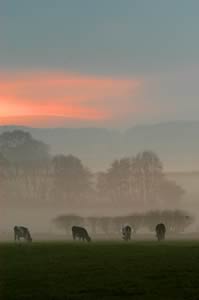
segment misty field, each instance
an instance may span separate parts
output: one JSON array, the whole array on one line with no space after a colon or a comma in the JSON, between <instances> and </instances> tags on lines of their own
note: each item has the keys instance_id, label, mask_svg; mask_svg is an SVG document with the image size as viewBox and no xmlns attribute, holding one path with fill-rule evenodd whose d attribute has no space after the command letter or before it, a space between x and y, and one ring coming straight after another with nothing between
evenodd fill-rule
<instances>
[{"instance_id":1,"label":"misty field","mask_svg":"<svg viewBox=\"0 0 199 300\"><path fill-rule=\"evenodd\" d=\"M128 243L122 242L93 242L89 244L76 242L66 243L37 243L29 244L0 243L0 298L4 300L55 299L160 299L173 299L177 300L188 299L192 300L198 299L199 291L199 242L193 241L167 241L160 243L154 241L144 242L133 242Z\"/></svg>"}]
</instances>

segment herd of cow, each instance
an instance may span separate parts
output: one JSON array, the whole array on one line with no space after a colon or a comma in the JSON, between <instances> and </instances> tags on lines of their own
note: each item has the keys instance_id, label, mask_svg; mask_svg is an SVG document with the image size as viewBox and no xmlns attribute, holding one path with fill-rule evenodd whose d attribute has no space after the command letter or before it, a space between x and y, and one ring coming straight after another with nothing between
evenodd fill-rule
<instances>
[{"instance_id":1,"label":"herd of cow","mask_svg":"<svg viewBox=\"0 0 199 300\"><path fill-rule=\"evenodd\" d=\"M15 226L14 229L14 240L16 241L20 241L21 238L28 242L32 242L32 238L29 229L23 226ZM91 239L86 229L82 227L78 226L73 226L72 228L72 232L73 240L77 240L76 239L89 242L91 241ZM166 229L165 225L162 223L158 223L155 229L158 241L164 240L165 239ZM130 225L126 225L122 227L122 236L123 240L128 241L132 238L131 237L132 229Z\"/></svg>"}]
</instances>

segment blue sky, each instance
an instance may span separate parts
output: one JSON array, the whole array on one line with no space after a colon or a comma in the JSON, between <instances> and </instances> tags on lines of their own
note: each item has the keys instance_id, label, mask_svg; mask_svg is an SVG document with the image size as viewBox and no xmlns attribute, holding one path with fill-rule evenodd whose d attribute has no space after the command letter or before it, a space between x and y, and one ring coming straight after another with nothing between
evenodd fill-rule
<instances>
[{"instance_id":1,"label":"blue sky","mask_svg":"<svg viewBox=\"0 0 199 300\"><path fill-rule=\"evenodd\" d=\"M14 73L49 72L52 76L53 72L64 72L68 75L77 73L81 76L98 76L100 81L103 77L120 78L132 78L133 81L137 80L141 83L137 93L131 95L133 100L124 103L130 107L129 114L117 117L118 113L114 113L115 105L112 106L113 118L104 122L109 126L128 126L132 123L136 123L173 120L178 119L197 119L199 111L198 95L199 59L199 1L195 0L108 0L36 0L32 1L22 0L0 0L0 61L1 77L9 71L11 79ZM135 114L135 109L131 109L131 101L136 107L140 102L144 110L138 109ZM0 91L0 101L5 101L5 95ZM122 105L122 95L117 101L116 106ZM75 119L70 120L71 124L79 121Z\"/></svg>"}]
</instances>

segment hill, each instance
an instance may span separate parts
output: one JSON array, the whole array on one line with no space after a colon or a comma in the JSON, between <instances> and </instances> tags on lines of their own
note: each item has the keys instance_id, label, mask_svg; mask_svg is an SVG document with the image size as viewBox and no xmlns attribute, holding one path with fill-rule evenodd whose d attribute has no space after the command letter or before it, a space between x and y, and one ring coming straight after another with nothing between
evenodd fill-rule
<instances>
[{"instance_id":1,"label":"hill","mask_svg":"<svg viewBox=\"0 0 199 300\"><path fill-rule=\"evenodd\" d=\"M116 158L135 155L137 152L145 150L152 150L156 152L163 162L166 169L170 171L176 170L181 171L199 170L199 161L198 157L199 149L199 121L178 121L158 124L137 126L130 128L123 132L104 128L35 128L20 126L0 126L0 133L8 130L21 129L29 132L36 138L41 140L50 145L52 154L63 153L67 154L71 153L81 158L89 168L101 170L108 167L109 163Z\"/></svg>"}]
</instances>

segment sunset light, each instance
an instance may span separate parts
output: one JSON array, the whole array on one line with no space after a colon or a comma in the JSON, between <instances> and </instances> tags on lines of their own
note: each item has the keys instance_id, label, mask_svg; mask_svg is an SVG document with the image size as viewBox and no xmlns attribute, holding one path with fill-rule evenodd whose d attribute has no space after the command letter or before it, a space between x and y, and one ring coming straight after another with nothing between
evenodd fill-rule
<instances>
[{"instance_id":1,"label":"sunset light","mask_svg":"<svg viewBox=\"0 0 199 300\"><path fill-rule=\"evenodd\" d=\"M103 77L78 75L55 72L48 73L42 72L25 73L21 72L20 74L10 73L0 74L0 122L3 124L13 122L17 125L20 121L20 117L30 117L29 124L37 119L41 121L43 117L45 121L52 118L61 119L81 120L90 121L102 121L112 119L118 114L117 105L114 107L113 103L118 101L121 105L133 95L137 90L140 84L139 80L131 79L126 79ZM120 111L124 111L121 107Z\"/></svg>"},{"instance_id":2,"label":"sunset light","mask_svg":"<svg viewBox=\"0 0 199 300\"><path fill-rule=\"evenodd\" d=\"M0 228L0 300L122 299L163 300L199 300L199 75L199 1L165 0L33 0L0 0Z\"/></svg>"}]
</instances>

